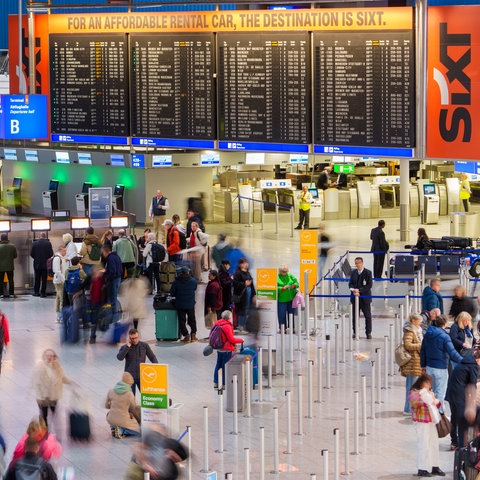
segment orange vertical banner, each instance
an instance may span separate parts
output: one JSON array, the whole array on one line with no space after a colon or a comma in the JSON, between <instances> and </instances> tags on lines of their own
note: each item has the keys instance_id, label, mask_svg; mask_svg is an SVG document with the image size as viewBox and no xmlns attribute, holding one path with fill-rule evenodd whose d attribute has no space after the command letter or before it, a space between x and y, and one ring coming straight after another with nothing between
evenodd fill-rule
<instances>
[{"instance_id":1,"label":"orange vertical banner","mask_svg":"<svg viewBox=\"0 0 480 480\"><path fill-rule=\"evenodd\" d=\"M317 282L318 252L318 230L302 230L300 233L300 279L299 277L301 291L304 292L304 277L305 271L309 270L308 277L308 286L310 291Z\"/></svg>"}]
</instances>

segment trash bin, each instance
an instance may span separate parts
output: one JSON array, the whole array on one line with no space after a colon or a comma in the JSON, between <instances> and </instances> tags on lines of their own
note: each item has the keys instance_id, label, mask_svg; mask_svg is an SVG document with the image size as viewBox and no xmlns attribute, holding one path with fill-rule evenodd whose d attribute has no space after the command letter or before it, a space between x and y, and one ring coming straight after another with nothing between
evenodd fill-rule
<instances>
[{"instance_id":1,"label":"trash bin","mask_svg":"<svg viewBox=\"0 0 480 480\"><path fill-rule=\"evenodd\" d=\"M454 212L450 214L450 236L467 237L471 237L475 238L479 236L480 232L478 225L479 218L477 212Z\"/></svg>"},{"instance_id":2,"label":"trash bin","mask_svg":"<svg viewBox=\"0 0 480 480\"><path fill-rule=\"evenodd\" d=\"M238 412L243 412L245 409L246 387L246 368L248 368L248 363L250 355L237 354L232 357L230 361L226 365L226 374L225 381L226 379L227 407L227 412L233 412L233 405L234 401L233 392L233 376L237 374L237 400Z\"/></svg>"}]
</instances>

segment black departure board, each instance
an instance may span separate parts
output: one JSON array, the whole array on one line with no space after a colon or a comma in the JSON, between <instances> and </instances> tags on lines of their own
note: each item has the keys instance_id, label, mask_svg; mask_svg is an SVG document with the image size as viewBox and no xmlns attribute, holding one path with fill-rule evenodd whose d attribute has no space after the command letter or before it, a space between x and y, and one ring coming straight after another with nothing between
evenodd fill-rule
<instances>
[{"instance_id":1,"label":"black departure board","mask_svg":"<svg viewBox=\"0 0 480 480\"><path fill-rule=\"evenodd\" d=\"M50 35L50 81L51 127L52 133L65 133L98 135L125 136L129 135L128 112L129 99L128 92L128 64L126 35L120 34L90 35L72 35Z\"/></svg>"},{"instance_id":2,"label":"black departure board","mask_svg":"<svg viewBox=\"0 0 480 480\"><path fill-rule=\"evenodd\" d=\"M414 52L413 33L409 31L395 31L397 32L339 33L322 33L314 34L314 140L314 144L400 147L414 147L415 129L415 97Z\"/></svg>"},{"instance_id":3,"label":"black departure board","mask_svg":"<svg viewBox=\"0 0 480 480\"><path fill-rule=\"evenodd\" d=\"M310 143L310 57L309 38L307 33L284 33L238 34L218 34L218 74L219 136L221 140L290 143Z\"/></svg>"},{"instance_id":4,"label":"black departure board","mask_svg":"<svg viewBox=\"0 0 480 480\"><path fill-rule=\"evenodd\" d=\"M215 138L215 107L213 34L186 34L130 35L131 69L131 116L132 136L172 137L211 139Z\"/></svg>"}]
</instances>

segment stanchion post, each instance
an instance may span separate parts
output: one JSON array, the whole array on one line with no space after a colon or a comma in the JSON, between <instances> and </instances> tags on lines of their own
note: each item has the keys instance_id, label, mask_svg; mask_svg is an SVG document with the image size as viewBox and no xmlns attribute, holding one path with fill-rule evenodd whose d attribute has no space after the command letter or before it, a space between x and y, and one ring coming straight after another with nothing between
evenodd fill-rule
<instances>
[{"instance_id":1,"label":"stanchion post","mask_svg":"<svg viewBox=\"0 0 480 480\"><path fill-rule=\"evenodd\" d=\"M389 331L390 349L389 347L390 355L390 375L393 376L395 375L395 360L394 351L395 347L394 336L394 325L390 323L389 327Z\"/></svg>"},{"instance_id":2,"label":"stanchion post","mask_svg":"<svg viewBox=\"0 0 480 480\"><path fill-rule=\"evenodd\" d=\"M148 472L144 472L143 480L150 480L150 473Z\"/></svg>"},{"instance_id":3,"label":"stanchion post","mask_svg":"<svg viewBox=\"0 0 480 480\"><path fill-rule=\"evenodd\" d=\"M244 479L246 480L250 480L250 461L249 448L244 448Z\"/></svg>"},{"instance_id":4,"label":"stanchion post","mask_svg":"<svg viewBox=\"0 0 480 480\"><path fill-rule=\"evenodd\" d=\"M293 237L294 233L294 209L292 206L290 209L290 237ZM276 222L277 228L276 233L278 233L278 207L276 207Z\"/></svg>"},{"instance_id":5,"label":"stanchion post","mask_svg":"<svg viewBox=\"0 0 480 480\"><path fill-rule=\"evenodd\" d=\"M386 389L385 390L389 388L388 380L389 364L389 338L388 336L384 336L384 357L383 378L384 376L383 383L384 381L383 389Z\"/></svg>"},{"instance_id":6,"label":"stanchion post","mask_svg":"<svg viewBox=\"0 0 480 480\"><path fill-rule=\"evenodd\" d=\"M286 436L287 444L287 448L285 452L283 453L288 454L292 454L292 416L291 395L291 391L285 391L286 399L287 415Z\"/></svg>"},{"instance_id":7,"label":"stanchion post","mask_svg":"<svg viewBox=\"0 0 480 480\"><path fill-rule=\"evenodd\" d=\"M273 407L273 446L274 468L271 473L275 474L279 474L279 438L278 411L278 407Z\"/></svg>"},{"instance_id":8,"label":"stanchion post","mask_svg":"<svg viewBox=\"0 0 480 480\"><path fill-rule=\"evenodd\" d=\"M360 309L359 308L359 296L355 296L354 299L355 302L354 307L354 330L355 340L359 342L359 335L358 326Z\"/></svg>"},{"instance_id":9,"label":"stanchion post","mask_svg":"<svg viewBox=\"0 0 480 480\"><path fill-rule=\"evenodd\" d=\"M358 391L354 391L354 422L353 424L354 430L353 434L354 446L353 454L358 456L359 452L359 393Z\"/></svg>"},{"instance_id":10,"label":"stanchion post","mask_svg":"<svg viewBox=\"0 0 480 480\"><path fill-rule=\"evenodd\" d=\"M189 455L186 461L186 476L187 480L191 480L192 478L192 462L191 455ZM186 426L187 432L186 437L187 435L187 446L188 452L191 452L191 447L192 443L191 438L191 426Z\"/></svg>"},{"instance_id":11,"label":"stanchion post","mask_svg":"<svg viewBox=\"0 0 480 480\"><path fill-rule=\"evenodd\" d=\"M297 308L297 351L302 351L302 314L301 305L299 304Z\"/></svg>"},{"instance_id":12,"label":"stanchion post","mask_svg":"<svg viewBox=\"0 0 480 480\"><path fill-rule=\"evenodd\" d=\"M298 384L297 400L298 406L297 404L298 410L298 430L297 435L303 435L303 379L302 374L297 374Z\"/></svg>"},{"instance_id":13,"label":"stanchion post","mask_svg":"<svg viewBox=\"0 0 480 480\"><path fill-rule=\"evenodd\" d=\"M381 348L377 348L375 349L376 355L376 373L377 371L376 388L377 394L376 399L376 403L379 404L381 403L381 392L382 370L382 350Z\"/></svg>"},{"instance_id":14,"label":"stanchion post","mask_svg":"<svg viewBox=\"0 0 480 480\"><path fill-rule=\"evenodd\" d=\"M258 402L261 403L263 402L263 348L259 346L257 360L257 364L258 376L257 374L258 382Z\"/></svg>"},{"instance_id":15,"label":"stanchion post","mask_svg":"<svg viewBox=\"0 0 480 480\"><path fill-rule=\"evenodd\" d=\"M344 408L344 459L345 469L344 476L350 476L349 457L350 453L349 444L350 439L349 430L350 426L349 425L349 408Z\"/></svg>"},{"instance_id":16,"label":"stanchion post","mask_svg":"<svg viewBox=\"0 0 480 480\"><path fill-rule=\"evenodd\" d=\"M223 390L219 388L218 393L218 428L219 444L219 448L215 451L218 453L224 453L224 413Z\"/></svg>"},{"instance_id":17,"label":"stanchion post","mask_svg":"<svg viewBox=\"0 0 480 480\"><path fill-rule=\"evenodd\" d=\"M334 480L339 480L340 476L340 432L338 428L333 429L334 441ZM327 478L329 477L324 477Z\"/></svg>"},{"instance_id":18,"label":"stanchion post","mask_svg":"<svg viewBox=\"0 0 480 480\"><path fill-rule=\"evenodd\" d=\"M264 480L265 478L265 430L263 426L261 426L260 428L259 426L260 434L260 476L260 480Z\"/></svg>"},{"instance_id":19,"label":"stanchion post","mask_svg":"<svg viewBox=\"0 0 480 480\"><path fill-rule=\"evenodd\" d=\"M361 378L361 396L362 418L362 431L361 436L366 438L367 434L367 392L366 379L366 375L362 375Z\"/></svg>"},{"instance_id":20,"label":"stanchion post","mask_svg":"<svg viewBox=\"0 0 480 480\"><path fill-rule=\"evenodd\" d=\"M342 314L341 319L341 340L342 338L341 345L341 358L340 363L346 363L346 325L345 327L346 318L345 314Z\"/></svg>"},{"instance_id":21,"label":"stanchion post","mask_svg":"<svg viewBox=\"0 0 480 480\"><path fill-rule=\"evenodd\" d=\"M328 449L323 449L321 452L322 457L323 461L323 478L326 480L328 479L329 472L328 457Z\"/></svg>"},{"instance_id":22,"label":"stanchion post","mask_svg":"<svg viewBox=\"0 0 480 480\"><path fill-rule=\"evenodd\" d=\"M323 399L323 351L322 347L318 347L317 350L317 398L316 403L321 403Z\"/></svg>"},{"instance_id":23,"label":"stanchion post","mask_svg":"<svg viewBox=\"0 0 480 480\"><path fill-rule=\"evenodd\" d=\"M289 358L288 362L293 364L294 360L294 345L293 347L294 339L293 334L294 316L293 314L289 314L290 319L289 326Z\"/></svg>"},{"instance_id":24,"label":"stanchion post","mask_svg":"<svg viewBox=\"0 0 480 480\"><path fill-rule=\"evenodd\" d=\"M313 403L312 383L313 369L314 362L311 360L308 361L307 372L307 417L308 419L312 419L313 417L312 413Z\"/></svg>"},{"instance_id":25,"label":"stanchion post","mask_svg":"<svg viewBox=\"0 0 480 480\"><path fill-rule=\"evenodd\" d=\"M245 397L246 405L246 412L244 416L247 418L251 418L252 417L251 412L251 395L252 387L251 389L252 379L252 365L253 363L250 359L246 364L246 393Z\"/></svg>"},{"instance_id":26,"label":"stanchion post","mask_svg":"<svg viewBox=\"0 0 480 480\"><path fill-rule=\"evenodd\" d=\"M348 337L348 351L351 352L353 351L353 344L352 340L353 332L353 307L352 303L349 303L349 329L346 330L349 332Z\"/></svg>"},{"instance_id":27,"label":"stanchion post","mask_svg":"<svg viewBox=\"0 0 480 480\"><path fill-rule=\"evenodd\" d=\"M279 230L279 213L278 200L278 196L276 193L275 212L275 233L278 234ZM292 230L291 235L293 238L293 232Z\"/></svg>"},{"instance_id":28,"label":"stanchion post","mask_svg":"<svg viewBox=\"0 0 480 480\"><path fill-rule=\"evenodd\" d=\"M281 375L285 375L286 369L286 365L285 350L286 352L285 345L285 326L283 323L280 330L281 332Z\"/></svg>"},{"instance_id":29,"label":"stanchion post","mask_svg":"<svg viewBox=\"0 0 480 480\"><path fill-rule=\"evenodd\" d=\"M337 322L335 325L335 332L334 336L335 340L334 359L334 371L333 375L338 377L339 373L339 365L338 367L339 359L339 326Z\"/></svg>"},{"instance_id":30,"label":"stanchion post","mask_svg":"<svg viewBox=\"0 0 480 480\"><path fill-rule=\"evenodd\" d=\"M318 323L318 308L317 301L318 303L317 292L317 284L315 284L314 291L314 303L313 301L314 309L314 332L315 336L317 335Z\"/></svg>"},{"instance_id":31,"label":"stanchion post","mask_svg":"<svg viewBox=\"0 0 480 480\"><path fill-rule=\"evenodd\" d=\"M330 342L330 336L326 334L326 343L325 341L326 349L326 389L330 389L331 387L331 363Z\"/></svg>"},{"instance_id":32,"label":"stanchion post","mask_svg":"<svg viewBox=\"0 0 480 480\"><path fill-rule=\"evenodd\" d=\"M322 279L321 284L321 320L323 321L325 318L325 279Z\"/></svg>"},{"instance_id":33,"label":"stanchion post","mask_svg":"<svg viewBox=\"0 0 480 480\"><path fill-rule=\"evenodd\" d=\"M268 373L267 388L271 389L272 385L272 362L273 364L272 357L272 338L270 334L267 338L268 338L268 356L267 375Z\"/></svg>"},{"instance_id":34,"label":"stanchion post","mask_svg":"<svg viewBox=\"0 0 480 480\"><path fill-rule=\"evenodd\" d=\"M232 387L233 393L233 430L231 433L234 435L238 435L238 383L238 379L237 375L233 375L232 377L233 389Z\"/></svg>"},{"instance_id":35,"label":"stanchion post","mask_svg":"<svg viewBox=\"0 0 480 480\"><path fill-rule=\"evenodd\" d=\"M370 417L368 418L375 419L375 402L376 390L375 386L376 380L376 370L375 361L371 361L371 403L370 407L371 407Z\"/></svg>"},{"instance_id":36,"label":"stanchion post","mask_svg":"<svg viewBox=\"0 0 480 480\"><path fill-rule=\"evenodd\" d=\"M305 328L306 335L308 336L309 332L310 310L309 281L309 275L311 272L311 270L305 270L304 273L304 292L305 308L304 312Z\"/></svg>"},{"instance_id":37,"label":"stanchion post","mask_svg":"<svg viewBox=\"0 0 480 480\"><path fill-rule=\"evenodd\" d=\"M209 462L208 455L209 443L208 420L208 407L204 405L203 410L203 467L201 472L205 473L209 473Z\"/></svg>"}]
</instances>

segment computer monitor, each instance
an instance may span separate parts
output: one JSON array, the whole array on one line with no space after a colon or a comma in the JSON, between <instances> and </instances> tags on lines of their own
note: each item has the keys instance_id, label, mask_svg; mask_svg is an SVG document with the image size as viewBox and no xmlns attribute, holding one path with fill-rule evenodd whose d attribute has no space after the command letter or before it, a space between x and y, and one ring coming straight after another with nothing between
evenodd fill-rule
<instances>
[{"instance_id":1,"label":"computer monitor","mask_svg":"<svg viewBox=\"0 0 480 480\"><path fill-rule=\"evenodd\" d=\"M121 154L111 154L110 156L110 160L111 166L122 167L126 166L125 165L124 156Z\"/></svg>"},{"instance_id":2,"label":"computer monitor","mask_svg":"<svg viewBox=\"0 0 480 480\"><path fill-rule=\"evenodd\" d=\"M93 184L89 182L84 182L82 188L82 194L87 194L89 193L89 189L92 188Z\"/></svg>"},{"instance_id":3,"label":"computer monitor","mask_svg":"<svg viewBox=\"0 0 480 480\"><path fill-rule=\"evenodd\" d=\"M318 189L316 188L308 188L308 192L311 194L312 198L317 199L318 199L319 195L318 194Z\"/></svg>"},{"instance_id":4,"label":"computer monitor","mask_svg":"<svg viewBox=\"0 0 480 480\"><path fill-rule=\"evenodd\" d=\"M55 151L56 159L57 163L67 164L71 162L70 161L69 152L65 151L57 151L56 153Z\"/></svg>"},{"instance_id":5,"label":"computer monitor","mask_svg":"<svg viewBox=\"0 0 480 480\"><path fill-rule=\"evenodd\" d=\"M124 195L124 191L125 187L122 185L115 185L114 191L113 195L116 196L122 196Z\"/></svg>"},{"instance_id":6,"label":"computer monitor","mask_svg":"<svg viewBox=\"0 0 480 480\"><path fill-rule=\"evenodd\" d=\"M424 195L430 195L435 194L435 185L433 184L424 184L423 187L423 191Z\"/></svg>"},{"instance_id":7,"label":"computer monitor","mask_svg":"<svg viewBox=\"0 0 480 480\"><path fill-rule=\"evenodd\" d=\"M18 177L14 177L12 184L12 187L16 188L20 188L22 183L22 178Z\"/></svg>"},{"instance_id":8,"label":"computer monitor","mask_svg":"<svg viewBox=\"0 0 480 480\"><path fill-rule=\"evenodd\" d=\"M59 181L57 180L50 180L49 186L48 189L50 191L57 191L58 189Z\"/></svg>"}]
</instances>

